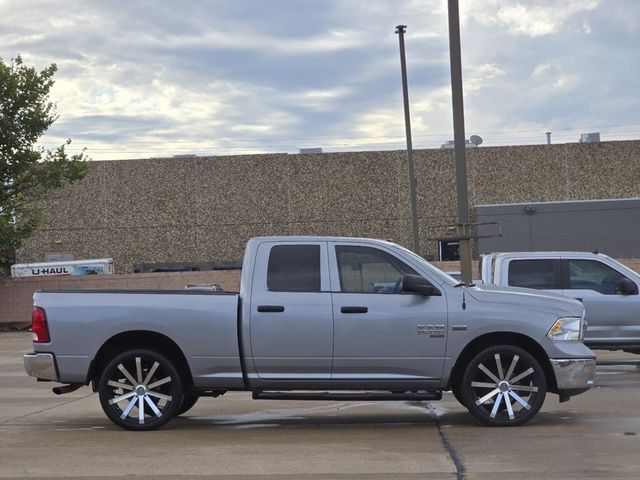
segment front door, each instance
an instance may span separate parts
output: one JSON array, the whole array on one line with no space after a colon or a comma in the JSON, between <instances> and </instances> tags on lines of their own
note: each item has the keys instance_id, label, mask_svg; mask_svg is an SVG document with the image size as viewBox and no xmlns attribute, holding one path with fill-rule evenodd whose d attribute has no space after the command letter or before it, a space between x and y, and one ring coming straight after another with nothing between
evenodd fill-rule
<instances>
[{"instance_id":1,"label":"front door","mask_svg":"<svg viewBox=\"0 0 640 480\"><path fill-rule=\"evenodd\" d=\"M328 275L326 242L284 243L264 242L258 248L252 284L250 310L250 331L252 360L258 377L265 380L293 380L297 379L316 380L330 379L333 342L333 319Z\"/></svg>"},{"instance_id":2,"label":"front door","mask_svg":"<svg viewBox=\"0 0 640 480\"><path fill-rule=\"evenodd\" d=\"M333 297L334 333L334 353L332 381L355 380L365 383L369 382L371 387L413 383L418 385L441 378L446 345L447 323L447 304L444 291L439 289L440 296L425 296L400 293L402 274L418 274L415 270L392 253L381 248L349 243L329 243L329 251Z\"/></svg>"},{"instance_id":3,"label":"front door","mask_svg":"<svg viewBox=\"0 0 640 480\"><path fill-rule=\"evenodd\" d=\"M620 282L626 276L600 261L585 259L564 259L563 263L564 273L566 277L564 295L581 300L585 307L587 326L585 339L591 345L613 343L640 343L640 324L638 312L640 312L640 298L639 294L627 295L621 294L617 289Z\"/></svg>"}]
</instances>

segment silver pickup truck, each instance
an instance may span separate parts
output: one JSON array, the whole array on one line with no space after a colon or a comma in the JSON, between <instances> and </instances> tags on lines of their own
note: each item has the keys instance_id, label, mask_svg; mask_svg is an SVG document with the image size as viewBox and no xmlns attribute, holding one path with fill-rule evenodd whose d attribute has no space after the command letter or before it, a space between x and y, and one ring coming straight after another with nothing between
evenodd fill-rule
<instances>
[{"instance_id":1,"label":"silver pickup truck","mask_svg":"<svg viewBox=\"0 0 640 480\"><path fill-rule=\"evenodd\" d=\"M640 275L617 261L601 253L581 252L508 252L484 254L481 258L480 267L483 285L510 286L530 288L577 299L585 305L585 320L588 326L584 342L588 347L597 349L622 350L633 353L640 353Z\"/></svg>"},{"instance_id":2,"label":"silver pickup truck","mask_svg":"<svg viewBox=\"0 0 640 480\"><path fill-rule=\"evenodd\" d=\"M108 418L121 427L133 430L153 430L192 407L200 396L218 396L230 390L251 391L255 399L342 400L438 400L447 389L480 421L493 426L523 425L540 410L547 392L559 394L561 402L593 386L596 356L583 344L584 310L580 302L523 289L466 287L405 248L381 240L317 237L259 237L247 242L239 294L197 290L171 291L42 291L34 294L33 352L24 356L26 372L37 378L68 384L53 389L61 394L91 383Z\"/></svg>"}]
</instances>

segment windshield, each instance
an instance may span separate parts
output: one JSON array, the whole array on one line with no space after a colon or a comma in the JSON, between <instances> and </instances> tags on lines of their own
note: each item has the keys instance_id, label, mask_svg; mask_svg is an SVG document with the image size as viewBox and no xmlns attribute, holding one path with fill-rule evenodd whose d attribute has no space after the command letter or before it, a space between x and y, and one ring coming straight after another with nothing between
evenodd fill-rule
<instances>
[{"instance_id":1,"label":"windshield","mask_svg":"<svg viewBox=\"0 0 640 480\"><path fill-rule=\"evenodd\" d=\"M443 271L437 268L420 256L410 250L398 245L394 245L398 248L404 253L411 257L415 261L419 263L421 267L422 267L430 273L441 281L451 286L455 286L461 284L461 282Z\"/></svg>"},{"instance_id":2,"label":"windshield","mask_svg":"<svg viewBox=\"0 0 640 480\"><path fill-rule=\"evenodd\" d=\"M625 265L614 259L606 255L601 255L614 264L615 264L619 271L623 272L624 273L628 276L636 280L640 279L640 275L635 271Z\"/></svg>"}]
</instances>

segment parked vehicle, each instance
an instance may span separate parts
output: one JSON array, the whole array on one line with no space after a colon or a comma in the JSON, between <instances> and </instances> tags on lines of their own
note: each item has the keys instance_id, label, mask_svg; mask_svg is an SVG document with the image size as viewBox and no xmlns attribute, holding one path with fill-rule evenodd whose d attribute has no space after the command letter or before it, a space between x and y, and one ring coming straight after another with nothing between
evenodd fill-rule
<instances>
[{"instance_id":1,"label":"parked vehicle","mask_svg":"<svg viewBox=\"0 0 640 480\"><path fill-rule=\"evenodd\" d=\"M113 274L113 260L109 258L107 259L94 259L54 262L44 262L16 264L11 267L11 276L15 278L18 277L35 277L65 275L83 275L106 274Z\"/></svg>"},{"instance_id":2,"label":"parked vehicle","mask_svg":"<svg viewBox=\"0 0 640 480\"><path fill-rule=\"evenodd\" d=\"M258 237L247 242L239 294L197 290L165 291L42 291L35 294L33 320L34 352L25 356L25 368L32 377L69 384L53 390L61 394L91 383L108 418L121 427L134 430L153 430L192 407L200 396L219 396L229 390L250 390L255 399L356 400L438 400L448 388L475 417L488 425L511 426L526 423L540 410L547 392L557 393L562 402L592 387L595 371L595 355L582 343L584 310L580 302L526 290L466 287L415 254L395 244L378 240L324 237Z\"/></svg>"},{"instance_id":3,"label":"parked vehicle","mask_svg":"<svg viewBox=\"0 0 640 480\"><path fill-rule=\"evenodd\" d=\"M490 285L526 287L575 298L585 304L587 328L585 339L587 346L598 349L621 350L640 354L640 275L614 259L600 253L578 252L514 252L512 253L490 253L482 256L480 267L483 283Z\"/></svg>"},{"instance_id":4,"label":"parked vehicle","mask_svg":"<svg viewBox=\"0 0 640 480\"><path fill-rule=\"evenodd\" d=\"M462 277L461 271L447 271L444 273L446 273L455 279L459 281L461 281Z\"/></svg>"}]
</instances>

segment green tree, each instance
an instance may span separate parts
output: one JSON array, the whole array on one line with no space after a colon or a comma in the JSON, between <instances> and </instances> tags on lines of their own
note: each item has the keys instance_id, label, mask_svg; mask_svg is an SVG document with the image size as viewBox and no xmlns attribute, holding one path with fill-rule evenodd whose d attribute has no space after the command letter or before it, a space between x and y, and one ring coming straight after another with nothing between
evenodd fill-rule
<instances>
[{"instance_id":1,"label":"green tree","mask_svg":"<svg viewBox=\"0 0 640 480\"><path fill-rule=\"evenodd\" d=\"M40 72L24 64L21 56L17 57L7 64L0 57L0 275L7 274L9 266L14 263L16 250L21 246L22 241L30 236L37 227L41 217L41 205L47 194L65 184L81 179L86 175L89 166L84 152L70 156L65 150L70 141L52 150L36 147L36 143L58 117L56 105L49 100L50 90L54 83L53 76L57 70L56 64L52 64Z\"/></svg>"}]
</instances>

